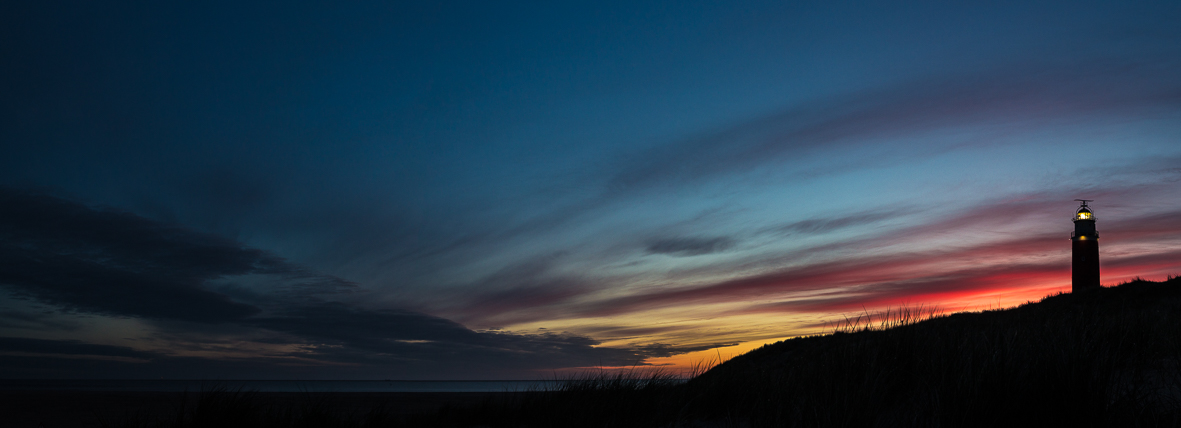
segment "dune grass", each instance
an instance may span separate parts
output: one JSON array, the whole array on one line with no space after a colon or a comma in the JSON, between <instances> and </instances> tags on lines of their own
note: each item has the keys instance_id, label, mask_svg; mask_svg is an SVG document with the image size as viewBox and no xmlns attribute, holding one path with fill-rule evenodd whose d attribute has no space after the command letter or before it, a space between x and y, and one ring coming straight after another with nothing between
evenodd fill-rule
<instances>
[{"instance_id":1,"label":"dune grass","mask_svg":"<svg viewBox=\"0 0 1181 428\"><path fill-rule=\"evenodd\" d=\"M927 320L939 318L945 314L937 308L921 305L913 307L904 306L898 307L888 307L884 311L873 313L865 310L853 318L847 316L840 320L829 324L826 330L829 334L848 333L854 333L863 331L884 330L906 326Z\"/></svg>"},{"instance_id":2,"label":"dune grass","mask_svg":"<svg viewBox=\"0 0 1181 428\"><path fill-rule=\"evenodd\" d=\"M1181 348L1181 281L1173 279L1164 283L1139 281L1077 295L1061 294L1013 309L935 316L917 323L897 318L889 329L846 328L826 336L795 339L773 344L733 359L685 385L701 404L699 416L707 420L742 415L741 423L762 426L1181 426L1181 372L1177 371Z\"/></svg>"},{"instance_id":3,"label":"dune grass","mask_svg":"<svg viewBox=\"0 0 1181 428\"><path fill-rule=\"evenodd\" d=\"M658 369L642 369L619 371L590 371L561 378L549 386L525 392L495 396L472 408L445 408L432 417L421 418L413 422L425 426L490 426L503 427L551 426L555 423L567 426L659 426L668 418L667 410L674 406L685 379L673 373Z\"/></svg>"},{"instance_id":4,"label":"dune grass","mask_svg":"<svg viewBox=\"0 0 1181 428\"><path fill-rule=\"evenodd\" d=\"M660 370L598 371L565 378L550 388L494 396L475 406L447 407L435 413L399 417L344 414L322 405L288 408L269 407L247 392L223 389L205 392L192 409L182 409L174 421L157 421L157 425L107 425L179 427L234 426L277 427L365 427L392 426L456 427L879 427L1072 426L1181 427L1181 278L1160 282L1138 281L1084 293L1055 295L1011 309L945 315L929 308L903 308L835 323L829 334L786 340L743 354L685 381Z\"/></svg>"}]
</instances>

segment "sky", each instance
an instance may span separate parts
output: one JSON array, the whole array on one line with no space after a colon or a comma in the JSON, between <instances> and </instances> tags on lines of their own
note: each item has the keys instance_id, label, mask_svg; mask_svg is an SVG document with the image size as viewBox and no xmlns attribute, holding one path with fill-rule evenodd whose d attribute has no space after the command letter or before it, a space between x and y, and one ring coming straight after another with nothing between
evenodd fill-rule
<instances>
[{"instance_id":1,"label":"sky","mask_svg":"<svg viewBox=\"0 0 1181 428\"><path fill-rule=\"evenodd\" d=\"M0 378L337 379L533 379L597 367L685 369L791 337L821 333L842 319L898 307L945 313L1008 307L1070 289L1070 220L1079 199L1095 199L1103 284L1181 274L1181 25L1181 3L1173 2L560 2L38 2L0 5Z\"/></svg>"}]
</instances>

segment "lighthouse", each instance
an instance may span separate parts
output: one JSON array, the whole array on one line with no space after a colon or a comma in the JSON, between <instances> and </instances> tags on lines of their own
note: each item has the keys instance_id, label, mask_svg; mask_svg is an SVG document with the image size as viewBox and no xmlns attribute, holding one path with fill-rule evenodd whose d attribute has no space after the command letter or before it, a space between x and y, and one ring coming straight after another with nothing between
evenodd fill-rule
<instances>
[{"instance_id":1,"label":"lighthouse","mask_svg":"<svg viewBox=\"0 0 1181 428\"><path fill-rule=\"evenodd\" d=\"M1076 211L1073 219L1074 225L1074 231L1071 237L1072 243L1072 293L1077 293L1086 290L1100 288L1100 276L1098 238L1095 223L1095 217L1087 203L1093 201L1077 199L1082 204Z\"/></svg>"}]
</instances>

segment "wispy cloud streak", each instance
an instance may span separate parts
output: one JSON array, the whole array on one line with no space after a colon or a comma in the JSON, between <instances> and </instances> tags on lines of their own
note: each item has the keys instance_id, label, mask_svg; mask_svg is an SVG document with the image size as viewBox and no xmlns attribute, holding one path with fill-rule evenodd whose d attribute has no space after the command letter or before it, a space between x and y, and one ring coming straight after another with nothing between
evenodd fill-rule
<instances>
[{"instance_id":1,"label":"wispy cloud streak","mask_svg":"<svg viewBox=\"0 0 1181 428\"><path fill-rule=\"evenodd\" d=\"M96 208L36 193L0 188L0 288L49 306L80 314L99 314L143 320L163 332L179 329L174 335L159 335L154 341L180 340L170 353L73 341L36 340L0 336L0 352L8 352L7 360L31 373L52 369L72 373L60 359L97 358L123 376L139 376L134 364L147 364L157 368L188 364L217 366L232 373L263 366L267 362L320 367L330 373L334 367L377 368L398 363L385 371L402 376L438 376L452 365L480 366L482 376L584 366L643 364L647 357L696 350L671 344L604 347L598 339L562 332L527 334L472 330L459 323L412 310L369 308L327 298L343 296L338 291L357 289L355 284L303 268L276 256L235 241L153 221L125 212ZM203 329L244 342L255 342L260 354L217 357L218 346L202 347L197 332ZM521 266L488 279L489 284L545 273L545 263ZM201 358L176 355L185 349L213 351L206 358L222 362L192 362ZM227 294L225 284L238 278L260 277L271 279L246 281ZM499 288L493 299L513 299L509 289ZM262 372L280 374L286 369L275 367ZM547 300L533 300L525 305L542 305ZM520 296L536 294L528 288Z\"/></svg>"}]
</instances>

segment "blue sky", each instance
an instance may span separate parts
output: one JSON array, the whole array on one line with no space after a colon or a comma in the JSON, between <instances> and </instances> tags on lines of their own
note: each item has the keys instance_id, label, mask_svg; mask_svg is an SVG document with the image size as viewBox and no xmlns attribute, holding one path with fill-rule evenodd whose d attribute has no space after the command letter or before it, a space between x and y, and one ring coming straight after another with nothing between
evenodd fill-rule
<instances>
[{"instance_id":1,"label":"blue sky","mask_svg":"<svg viewBox=\"0 0 1181 428\"><path fill-rule=\"evenodd\" d=\"M1075 198L1095 199L1107 285L1136 276L1159 278L1181 271L1181 186L1181 7L1174 3L993 2L986 4L618 2L418 5L281 3L119 4L38 2L5 6L0 31L0 182L4 247L0 280L0 377L524 378L595 365L685 365L723 350L729 355L781 338L821 331L825 322L867 308L919 304L957 310L1011 305L1069 288L1068 241Z\"/></svg>"}]
</instances>

